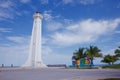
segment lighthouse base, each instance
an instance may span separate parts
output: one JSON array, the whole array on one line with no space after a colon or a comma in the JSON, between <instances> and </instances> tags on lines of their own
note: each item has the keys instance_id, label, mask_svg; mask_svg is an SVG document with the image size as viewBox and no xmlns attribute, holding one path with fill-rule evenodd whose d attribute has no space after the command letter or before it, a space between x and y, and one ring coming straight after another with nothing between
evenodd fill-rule
<instances>
[{"instance_id":1,"label":"lighthouse base","mask_svg":"<svg viewBox=\"0 0 120 80\"><path fill-rule=\"evenodd\" d=\"M47 66L41 62L36 62L35 64L27 63L26 63L20 67L24 68L47 68Z\"/></svg>"}]
</instances>

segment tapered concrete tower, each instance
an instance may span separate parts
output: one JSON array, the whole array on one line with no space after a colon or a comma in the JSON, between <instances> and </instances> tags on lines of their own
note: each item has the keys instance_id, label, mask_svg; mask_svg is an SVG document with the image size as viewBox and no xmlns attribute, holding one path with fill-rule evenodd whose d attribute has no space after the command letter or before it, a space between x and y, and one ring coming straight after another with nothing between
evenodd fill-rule
<instances>
[{"instance_id":1,"label":"tapered concrete tower","mask_svg":"<svg viewBox=\"0 0 120 80\"><path fill-rule=\"evenodd\" d=\"M34 19L33 26L31 39L30 46L29 56L27 62L22 66L25 67L35 67L33 68L47 67L45 66L47 65L43 64L42 60L41 51L42 45L41 47L42 43L42 28L41 30L42 26L41 28L42 24L42 22L43 16L39 13L41 12L36 12L33 16Z\"/></svg>"}]
</instances>

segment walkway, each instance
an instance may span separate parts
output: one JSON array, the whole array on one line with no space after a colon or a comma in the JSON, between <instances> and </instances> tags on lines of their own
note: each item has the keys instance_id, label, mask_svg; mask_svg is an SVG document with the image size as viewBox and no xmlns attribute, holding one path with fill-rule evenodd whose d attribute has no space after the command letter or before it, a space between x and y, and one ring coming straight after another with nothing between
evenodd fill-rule
<instances>
[{"instance_id":1,"label":"walkway","mask_svg":"<svg viewBox=\"0 0 120 80\"><path fill-rule=\"evenodd\" d=\"M120 71L119 69L115 70L111 69L78 69L80 70L76 69L63 69L47 68L43 68L41 69L0 69L0 80L96 80L104 78L117 78L119 77L120 79Z\"/></svg>"}]
</instances>

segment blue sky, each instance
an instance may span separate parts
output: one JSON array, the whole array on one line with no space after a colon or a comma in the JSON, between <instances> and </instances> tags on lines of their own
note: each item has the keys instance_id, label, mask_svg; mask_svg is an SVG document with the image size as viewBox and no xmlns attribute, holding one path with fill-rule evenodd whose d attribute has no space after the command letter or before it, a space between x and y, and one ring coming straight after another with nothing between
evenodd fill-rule
<instances>
[{"instance_id":1,"label":"blue sky","mask_svg":"<svg viewBox=\"0 0 120 80\"><path fill-rule=\"evenodd\" d=\"M80 47L88 47L91 45L98 46L102 51L103 55L109 54L113 54L114 51L120 44L120 0L0 0L0 64L10 65L11 64L17 65L22 65L27 59L29 51L29 45L30 39L33 23L33 15L36 11L40 11L44 18L42 24L42 54L43 62L46 64L71 64L71 57L75 51L76 50ZM93 61L97 64L100 63L100 59L96 59Z\"/></svg>"}]
</instances>

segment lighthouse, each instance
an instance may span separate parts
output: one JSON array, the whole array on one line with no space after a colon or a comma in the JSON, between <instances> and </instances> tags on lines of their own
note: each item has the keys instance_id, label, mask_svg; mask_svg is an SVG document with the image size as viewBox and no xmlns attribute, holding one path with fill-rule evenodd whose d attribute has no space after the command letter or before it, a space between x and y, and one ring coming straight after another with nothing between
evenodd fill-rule
<instances>
[{"instance_id":1,"label":"lighthouse","mask_svg":"<svg viewBox=\"0 0 120 80\"><path fill-rule=\"evenodd\" d=\"M43 16L39 13L41 12L36 12L33 16L34 19L33 24L32 34L31 37L30 46L28 59L24 65L21 67L30 67L35 68L48 67L43 63L42 58L42 22Z\"/></svg>"}]
</instances>

